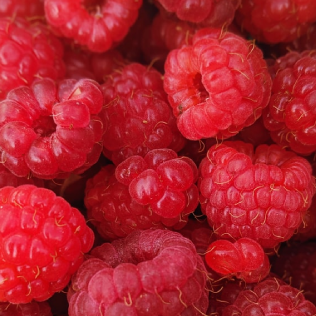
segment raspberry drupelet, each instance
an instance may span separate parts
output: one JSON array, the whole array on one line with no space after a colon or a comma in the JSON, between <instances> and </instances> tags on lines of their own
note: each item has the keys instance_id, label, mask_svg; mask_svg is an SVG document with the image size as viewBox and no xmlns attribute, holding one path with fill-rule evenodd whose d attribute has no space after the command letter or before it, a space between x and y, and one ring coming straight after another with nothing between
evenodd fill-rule
<instances>
[{"instance_id":1,"label":"raspberry drupelet","mask_svg":"<svg viewBox=\"0 0 316 316\"><path fill-rule=\"evenodd\" d=\"M165 65L164 88L167 93L170 104L177 119L178 128L184 137L193 140L212 137L225 138L233 136L246 126L253 124L260 116L263 108L267 106L270 97L271 87L271 78L268 72L266 63L263 57L261 50L252 43L237 35L217 29L204 28L193 35L192 44L171 51L168 55Z\"/></svg>"},{"instance_id":2,"label":"raspberry drupelet","mask_svg":"<svg viewBox=\"0 0 316 316\"><path fill-rule=\"evenodd\" d=\"M0 43L1 47L0 54L0 100L3 99L10 90L19 86L31 85L36 78L50 78L54 80L62 79L65 74L65 66L63 60L63 45L59 40L49 29L46 25L40 22L36 22L32 23L21 17L13 19L7 18L0 18Z\"/></svg>"},{"instance_id":3,"label":"raspberry drupelet","mask_svg":"<svg viewBox=\"0 0 316 316\"><path fill-rule=\"evenodd\" d=\"M205 288L206 282L206 269L192 242L178 233L167 230L156 229L142 231L134 231L127 237L107 243L93 249L91 253L91 257L84 262L72 279L68 294L69 306L69 316L77 316L81 315L92 316L99 314L110 316L126 315L133 316L147 315L174 316L186 315L195 316L205 315L208 305L208 294Z\"/></svg>"},{"instance_id":4,"label":"raspberry drupelet","mask_svg":"<svg viewBox=\"0 0 316 316\"><path fill-rule=\"evenodd\" d=\"M99 84L93 80L87 79L78 80L66 79L56 84L52 79L39 79L29 87L19 87L10 91L5 99L0 102L0 151L2 164L15 175L23 177L31 175L41 178L49 179L67 176L70 172L81 173L95 163L101 154L102 150L101 140L103 128L102 123L98 115L103 105L103 96Z\"/></svg>"},{"instance_id":5,"label":"raspberry drupelet","mask_svg":"<svg viewBox=\"0 0 316 316\"><path fill-rule=\"evenodd\" d=\"M274 44L284 42L291 42L307 32L308 28L316 21L316 2L312 0L303 1L299 0L268 0L264 1L258 0L242 0L240 6L237 10L235 19L240 26L251 34L254 39L264 43Z\"/></svg>"},{"instance_id":6,"label":"raspberry drupelet","mask_svg":"<svg viewBox=\"0 0 316 316\"><path fill-rule=\"evenodd\" d=\"M1 242L0 261L0 275L1 279L0 290L0 302L9 302L14 304L27 303L33 300L38 301L45 301L55 293L64 289L67 285L71 276L78 268L84 260L83 254L91 250L94 240L93 231L87 226L83 215L62 198L57 196L50 190L32 185L23 185L16 188L7 186L0 189L0 210L1 214L0 237Z\"/></svg>"},{"instance_id":7,"label":"raspberry drupelet","mask_svg":"<svg viewBox=\"0 0 316 316\"><path fill-rule=\"evenodd\" d=\"M41 302L31 301L31 302L24 304L20 304L0 303L0 315L3 316L53 316L51 309L48 303L46 302Z\"/></svg>"},{"instance_id":8,"label":"raspberry drupelet","mask_svg":"<svg viewBox=\"0 0 316 316\"><path fill-rule=\"evenodd\" d=\"M311 204L315 189L315 182L310 163L305 159L297 155L293 152L287 151L275 144L258 146L255 151L251 144L238 141L227 141L220 145L215 145L210 148L199 166L200 172L199 186L201 206L208 219L209 223L219 237L237 239L244 237L252 238L258 242L265 248L274 248L281 242L289 240L302 222L302 218Z\"/></svg>"},{"instance_id":9,"label":"raspberry drupelet","mask_svg":"<svg viewBox=\"0 0 316 316\"><path fill-rule=\"evenodd\" d=\"M131 63L111 74L106 82L101 85L103 92L105 105L100 113L100 117L104 125L103 144L103 154L116 165L130 156L135 155L143 156L150 150L160 148L169 148L177 152L184 146L185 140L177 128L176 121L171 109L167 101L167 97L164 91L163 86L162 74L153 68L137 63Z\"/></svg>"},{"instance_id":10,"label":"raspberry drupelet","mask_svg":"<svg viewBox=\"0 0 316 316\"><path fill-rule=\"evenodd\" d=\"M50 25L56 29L62 36L73 39L77 43L87 47L90 51L97 52L105 52L121 41L126 35L133 24L136 20L138 15L138 11L142 4L142 0L113 0L101 1L87 0L83 1L79 0L45 0L44 6L46 19ZM71 17L69 14L71 11Z\"/></svg>"}]
</instances>

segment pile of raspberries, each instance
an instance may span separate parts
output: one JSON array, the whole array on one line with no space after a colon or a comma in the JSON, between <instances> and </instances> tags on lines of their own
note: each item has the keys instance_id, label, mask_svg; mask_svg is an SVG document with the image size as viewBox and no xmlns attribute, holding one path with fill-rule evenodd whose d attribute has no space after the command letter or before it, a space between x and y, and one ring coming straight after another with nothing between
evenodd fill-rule
<instances>
[{"instance_id":1,"label":"pile of raspberries","mask_svg":"<svg viewBox=\"0 0 316 316\"><path fill-rule=\"evenodd\" d=\"M316 0L4 0L0 5L0 316L316 316Z\"/></svg>"}]
</instances>

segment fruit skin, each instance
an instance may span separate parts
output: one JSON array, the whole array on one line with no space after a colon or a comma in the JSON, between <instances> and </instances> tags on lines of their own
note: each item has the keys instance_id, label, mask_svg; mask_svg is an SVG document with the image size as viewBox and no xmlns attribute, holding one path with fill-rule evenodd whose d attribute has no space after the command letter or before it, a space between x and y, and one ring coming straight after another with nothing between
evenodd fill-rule
<instances>
[{"instance_id":1,"label":"fruit skin","mask_svg":"<svg viewBox=\"0 0 316 316\"><path fill-rule=\"evenodd\" d=\"M264 316L267 315L289 315L308 316L316 314L316 308L310 301L306 300L301 291L291 286L286 284L281 280L277 278L268 278L256 284L251 290L241 290L234 302L223 309L221 315L226 316L237 315L235 316L248 315Z\"/></svg>"},{"instance_id":2,"label":"fruit skin","mask_svg":"<svg viewBox=\"0 0 316 316\"><path fill-rule=\"evenodd\" d=\"M173 316L188 315L197 316L206 311L208 304L208 294L205 288L206 282L206 271L202 259L197 253L192 242L178 233L167 230L155 229L140 231L134 231L127 237L107 243L93 249L91 253L91 257L84 262L73 277L68 294L69 306L69 316L77 316L85 314L86 316L95 315L100 311L105 315L146 315ZM101 283L103 291L99 292Z\"/></svg>"},{"instance_id":3,"label":"fruit skin","mask_svg":"<svg viewBox=\"0 0 316 316\"><path fill-rule=\"evenodd\" d=\"M316 144L315 135L316 129L314 125L316 117L315 111L316 107L315 95L316 79L316 74L313 70L316 66L316 55L315 51L305 51L301 53L295 52L291 52L280 58L275 62L274 69L274 76L271 96L268 107L263 111L263 118L265 127L270 131L271 137L276 143L283 147L287 147L296 152L303 155L308 155L316 151Z\"/></svg>"},{"instance_id":4,"label":"fruit skin","mask_svg":"<svg viewBox=\"0 0 316 316\"><path fill-rule=\"evenodd\" d=\"M2 1L0 5L0 17L13 17L11 18L21 17L25 18L25 17L34 19L39 18L39 19L43 17L44 15L44 5L43 7L44 0L5 0L7 1Z\"/></svg>"},{"instance_id":5,"label":"fruit skin","mask_svg":"<svg viewBox=\"0 0 316 316\"><path fill-rule=\"evenodd\" d=\"M101 85L104 97L104 101L105 105L100 113L100 117L104 126L103 143L103 154L116 165L132 155L137 155L144 156L149 150L161 148L169 148L177 152L184 146L185 140L178 130L176 124L176 120L168 103L166 94L163 88L163 75L151 67L136 63L131 63L111 74L105 83Z\"/></svg>"},{"instance_id":6,"label":"fruit skin","mask_svg":"<svg viewBox=\"0 0 316 316\"><path fill-rule=\"evenodd\" d=\"M315 193L315 182L310 163L305 159L292 152L283 149L277 145L259 145L255 151L251 144L238 141L228 141L219 145L215 145L210 148L199 166L200 176L198 184L202 210L206 215L210 225L218 236L225 239L237 239L243 237L253 238L265 248L274 248L281 242L289 240L301 223L304 215L311 204L312 198Z\"/></svg>"},{"instance_id":7,"label":"fruit skin","mask_svg":"<svg viewBox=\"0 0 316 316\"><path fill-rule=\"evenodd\" d=\"M54 80L62 79L65 74L65 66L63 60L63 45L55 35L51 32L47 26L39 21L32 23L21 17L15 19L7 18L0 18L0 42L1 46L0 59L0 99L3 99L10 90L19 86L31 85L36 78L50 78Z\"/></svg>"},{"instance_id":8,"label":"fruit skin","mask_svg":"<svg viewBox=\"0 0 316 316\"><path fill-rule=\"evenodd\" d=\"M290 42L306 33L311 24L316 21L316 4L313 0L308 1L292 0L283 1L281 0L269 0L265 1L255 0L242 0L241 5L236 12L235 20L244 30L248 31L255 40L271 44L286 42Z\"/></svg>"},{"instance_id":9,"label":"fruit skin","mask_svg":"<svg viewBox=\"0 0 316 316\"><path fill-rule=\"evenodd\" d=\"M0 229L1 250L0 255L0 276L2 280L0 287L0 301L16 304L28 303L32 300L39 301L45 301L55 293L64 289L68 283L72 274L76 271L83 261L83 254L91 250L94 240L93 231L86 225L84 217L78 210L72 207L62 198L57 196L50 190L32 185L22 185L16 188L7 186L0 189L0 210L2 219Z\"/></svg>"},{"instance_id":10,"label":"fruit skin","mask_svg":"<svg viewBox=\"0 0 316 316\"><path fill-rule=\"evenodd\" d=\"M4 303L0 303L0 312L1 316L53 316L51 309L48 303L46 302L39 302L33 301L26 304L16 304Z\"/></svg>"},{"instance_id":11,"label":"fruit skin","mask_svg":"<svg viewBox=\"0 0 316 316\"><path fill-rule=\"evenodd\" d=\"M246 126L253 124L261 115L263 108L267 106L270 97L271 87L271 79L267 69L267 65L263 58L262 51L253 44L238 35L218 29L205 28L196 32L192 40L192 44L171 51L168 55L165 65L164 87L174 114L177 118L177 126L184 137L191 140L195 140L212 137L223 138L228 138L235 135Z\"/></svg>"},{"instance_id":12,"label":"fruit skin","mask_svg":"<svg viewBox=\"0 0 316 316\"><path fill-rule=\"evenodd\" d=\"M138 15L138 11L142 4L142 0L129 0L125 1L113 0L107 0L101 5L97 5L88 1L84 3L79 0L45 0L44 4L45 14L48 23L58 31L63 37L71 38L77 43L87 47L89 51L98 52L105 52L121 41L126 35L133 24L136 20ZM69 12L71 12L71 17L69 20Z\"/></svg>"},{"instance_id":13,"label":"fruit skin","mask_svg":"<svg viewBox=\"0 0 316 316\"><path fill-rule=\"evenodd\" d=\"M52 79L37 79L30 87L19 87L10 91L5 100L0 102L0 152L3 165L14 174L21 177L33 175L37 177L49 179L67 176L70 172L81 173L95 163L101 154L102 148L100 143L103 131L102 123L98 115L103 105L103 96L98 83L89 79L83 79L78 81L71 79L66 79L56 84Z\"/></svg>"},{"instance_id":14,"label":"fruit skin","mask_svg":"<svg viewBox=\"0 0 316 316\"><path fill-rule=\"evenodd\" d=\"M178 157L176 153L170 149L156 149L148 152L144 158L140 156L131 156L117 166L110 164L104 167L91 179L87 181L85 193L85 205L88 211L88 217L96 227L101 236L107 240L112 240L120 237L124 237L136 229L147 229L152 227L161 228L165 227L174 230L179 230L188 222L188 216L198 207L198 190L195 184L198 171L193 161L186 157Z\"/></svg>"}]
</instances>

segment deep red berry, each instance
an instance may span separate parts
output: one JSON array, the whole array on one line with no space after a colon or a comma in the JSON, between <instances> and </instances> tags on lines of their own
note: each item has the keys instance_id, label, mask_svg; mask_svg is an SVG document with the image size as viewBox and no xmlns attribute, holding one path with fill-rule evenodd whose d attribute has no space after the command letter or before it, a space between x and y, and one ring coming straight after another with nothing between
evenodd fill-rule
<instances>
[{"instance_id":1,"label":"deep red berry","mask_svg":"<svg viewBox=\"0 0 316 316\"><path fill-rule=\"evenodd\" d=\"M62 198L55 195L52 191L42 188L38 188L33 185L23 185L16 188L7 186L0 189L0 208L1 214L0 237L1 242L0 261L0 301L18 304L31 302L31 300L42 301L46 300L56 292L63 290L69 282L71 276L77 269L83 261L83 254L89 251L93 244L94 237L92 231L86 224L83 215L76 209L72 207Z\"/></svg>"},{"instance_id":2,"label":"deep red berry","mask_svg":"<svg viewBox=\"0 0 316 316\"><path fill-rule=\"evenodd\" d=\"M206 282L206 271L201 257L197 254L193 242L177 233L166 230L155 229L157 230L135 231L126 238L107 243L93 249L91 253L92 257L83 263L72 280L70 289L68 293L69 305L69 316L76 316L83 315L90 316L100 313L107 316L122 315L159 315L164 316L187 315L197 316L205 313L208 305L208 295L205 288Z\"/></svg>"},{"instance_id":3,"label":"deep red berry","mask_svg":"<svg viewBox=\"0 0 316 316\"><path fill-rule=\"evenodd\" d=\"M1 1L0 6L0 17L10 17L14 18L18 17L29 18L34 19L39 18L39 19L44 17L44 0L4 0L6 1Z\"/></svg>"},{"instance_id":4,"label":"deep red berry","mask_svg":"<svg viewBox=\"0 0 316 316\"><path fill-rule=\"evenodd\" d=\"M251 34L256 40L273 44L283 42L289 42L299 37L303 34L307 32L309 26L316 21L316 3L312 0L305 1L295 0L269 0L263 1L259 0L242 0L239 8L236 13L236 19L239 25Z\"/></svg>"},{"instance_id":5,"label":"deep red berry","mask_svg":"<svg viewBox=\"0 0 316 316\"><path fill-rule=\"evenodd\" d=\"M138 15L138 11L142 4L142 0L129 0L123 1L113 0L109 0L99 3L96 1L64 0L45 0L45 13L48 23L59 31L63 36L74 39L76 43L86 46L90 50L96 52L104 52L110 49L124 38L133 24L136 20ZM71 11L71 17L68 15Z\"/></svg>"},{"instance_id":6,"label":"deep red berry","mask_svg":"<svg viewBox=\"0 0 316 316\"><path fill-rule=\"evenodd\" d=\"M266 248L272 248L291 237L302 222L302 218L311 204L312 198L315 192L315 182L313 177L310 163L305 159L276 145L260 145L254 150L252 145L238 141L233 141L211 147L200 165L200 179L199 183L201 206L208 218L209 222L215 233L223 238L230 238L237 239L243 237L253 238Z\"/></svg>"},{"instance_id":7,"label":"deep red berry","mask_svg":"<svg viewBox=\"0 0 316 316\"><path fill-rule=\"evenodd\" d=\"M184 139L177 129L176 122L169 105L163 87L162 75L155 69L136 63L131 63L119 70L121 72L114 72L102 86L104 95L105 105L100 113L101 118L104 126L103 143L104 148L103 151L104 155L116 164L121 162L128 157L134 155L139 155L144 156L149 150L159 148L170 148L178 152L184 145Z\"/></svg>"},{"instance_id":8,"label":"deep red berry","mask_svg":"<svg viewBox=\"0 0 316 316\"><path fill-rule=\"evenodd\" d=\"M51 309L48 303L46 302L39 302L34 301L24 304L16 304L4 303L0 303L0 312L1 316L53 316Z\"/></svg>"},{"instance_id":9,"label":"deep red berry","mask_svg":"<svg viewBox=\"0 0 316 316\"><path fill-rule=\"evenodd\" d=\"M72 172L83 172L97 161L103 148L99 143L102 135L102 123L98 115L103 105L103 96L99 86L94 80L84 79L78 81L70 79L65 80L57 84L49 78L35 81L30 87L20 87L10 91L5 100L0 103L0 144L1 160L4 166L17 176L27 176L31 174L41 178L54 178Z\"/></svg>"},{"instance_id":10,"label":"deep red berry","mask_svg":"<svg viewBox=\"0 0 316 316\"><path fill-rule=\"evenodd\" d=\"M35 79L47 77L55 80L63 78L65 71L64 63L62 59L63 55L63 47L60 41L52 33L47 26L40 22L30 23L26 19L20 18L11 19L7 18L0 18L0 25L1 48L0 55L0 99L3 99L10 90L19 86L30 85Z\"/></svg>"},{"instance_id":11,"label":"deep red berry","mask_svg":"<svg viewBox=\"0 0 316 316\"><path fill-rule=\"evenodd\" d=\"M271 79L261 52L256 46L239 36L229 32L223 33L222 30L206 28L200 30L193 36L192 45L171 51L168 56L165 65L164 87L177 120L177 124L180 131L186 138L193 140L212 137L227 138L236 134L243 128L252 124L261 114L262 110L269 102L271 87Z\"/></svg>"}]
</instances>

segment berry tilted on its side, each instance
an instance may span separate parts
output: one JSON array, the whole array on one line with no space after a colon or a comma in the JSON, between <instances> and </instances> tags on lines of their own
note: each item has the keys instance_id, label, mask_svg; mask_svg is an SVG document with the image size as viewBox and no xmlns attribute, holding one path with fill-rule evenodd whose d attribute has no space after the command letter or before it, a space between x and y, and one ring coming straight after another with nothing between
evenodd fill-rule
<instances>
[{"instance_id":1,"label":"berry tilted on its side","mask_svg":"<svg viewBox=\"0 0 316 316\"><path fill-rule=\"evenodd\" d=\"M192 242L178 233L167 230L155 229L150 229L143 231L133 231L128 237L116 240L111 243L105 243L91 251L91 257L84 262L73 277L68 291L69 309L69 316L94 316L100 314L110 316L126 315L133 316L147 315L174 316L186 315L195 316L205 315L208 305L208 293L205 288L206 282L206 272L205 267Z\"/></svg>"},{"instance_id":2,"label":"berry tilted on its side","mask_svg":"<svg viewBox=\"0 0 316 316\"><path fill-rule=\"evenodd\" d=\"M259 145L255 151L251 144L238 141L228 141L219 145L215 145L210 148L199 166L200 172L199 186L201 206L208 219L210 225L219 237L237 239L243 237L253 238L265 248L274 248L280 243L291 238L302 222L302 218L311 204L315 189L315 181L310 163L305 159L297 155L293 152L287 151L275 144L271 145Z\"/></svg>"},{"instance_id":3,"label":"berry tilted on its side","mask_svg":"<svg viewBox=\"0 0 316 316\"><path fill-rule=\"evenodd\" d=\"M200 30L193 36L192 44L171 51L168 55L165 65L164 88L167 93L170 104L177 119L177 126L184 137L193 140L212 137L223 138L228 138L235 135L246 126L253 124L261 115L263 108L267 106L270 97L271 87L271 78L268 72L266 63L260 50L254 44L237 35L217 29L206 28Z\"/></svg>"},{"instance_id":4,"label":"berry tilted on its side","mask_svg":"<svg viewBox=\"0 0 316 316\"><path fill-rule=\"evenodd\" d=\"M55 195L52 191L42 188L38 188L33 185L23 185L16 188L7 186L0 189L0 211L1 215L0 232L1 247L0 256L0 301L16 304L27 303L33 300L40 301L46 300L56 292L61 291L68 285L71 276L78 268L84 260L83 254L91 250L94 240L93 231L87 226L83 215L62 198Z\"/></svg>"}]
</instances>

